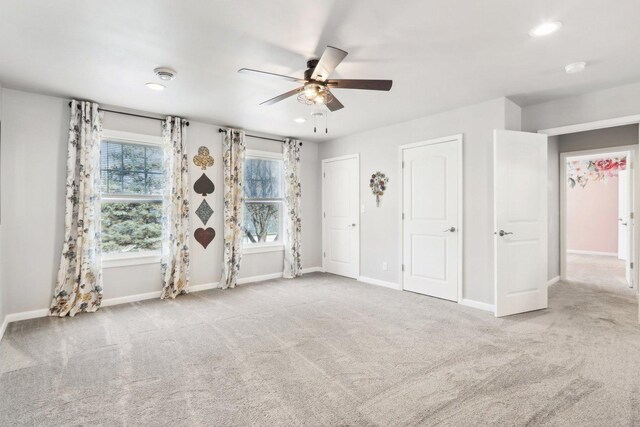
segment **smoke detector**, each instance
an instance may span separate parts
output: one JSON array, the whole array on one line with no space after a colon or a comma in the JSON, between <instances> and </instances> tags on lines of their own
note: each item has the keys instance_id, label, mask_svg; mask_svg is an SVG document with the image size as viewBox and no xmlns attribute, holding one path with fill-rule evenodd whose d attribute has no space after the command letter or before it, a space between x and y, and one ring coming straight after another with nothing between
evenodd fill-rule
<instances>
[{"instance_id":1,"label":"smoke detector","mask_svg":"<svg viewBox=\"0 0 640 427\"><path fill-rule=\"evenodd\" d=\"M154 69L154 73L162 80L166 81L170 81L174 79L177 73L176 71L170 68L164 67L159 67Z\"/></svg>"}]
</instances>

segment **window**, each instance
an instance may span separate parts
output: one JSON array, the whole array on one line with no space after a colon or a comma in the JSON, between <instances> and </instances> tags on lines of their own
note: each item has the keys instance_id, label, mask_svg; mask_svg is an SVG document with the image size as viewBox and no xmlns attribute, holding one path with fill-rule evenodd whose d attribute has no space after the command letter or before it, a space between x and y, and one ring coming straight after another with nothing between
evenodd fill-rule
<instances>
[{"instance_id":1,"label":"window","mask_svg":"<svg viewBox=\"0 0 640 427\"><path fill-rule=\"evenodd\" d=\"M128 134L124 139L120 133L105 131L101 143L101 184L102 206L101 226L102 250L107 259L149 255L157 255L161 247L162 229L163 156L162 138Z\"/></svg>"},{"instance_id":2,"label":"window","mask_svg":"<svg viewBox=\"0 0 640 427\"><path fill-rule=\"evenodd\" d=\"M244 175L244 196L243 247L282 246L283 186L283 163L282 154L276 153L247 150Z\"/></svg>"}]
</instances>

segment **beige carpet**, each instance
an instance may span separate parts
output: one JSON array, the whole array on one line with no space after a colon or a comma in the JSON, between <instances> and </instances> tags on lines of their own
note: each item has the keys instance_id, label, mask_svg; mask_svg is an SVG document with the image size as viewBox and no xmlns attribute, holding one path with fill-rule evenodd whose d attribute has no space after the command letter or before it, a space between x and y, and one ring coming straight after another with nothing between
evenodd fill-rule
<instances>
[{"instance_id":1,"label":"beige carpet","mask_svg":"<svg viewBox=\"0 0 640 427\"><path fill-rule=\"evenodd\" d=\"M624 295L633 296L636 290L629 288L625 275L625 261L612 256L606 256L575 254L567 254L567 281L579 283L586 283L591 284L606 290Z\"/></svg>"},{"instance_id":2,"label":"beige carpet","mask_svg":"<svg viewBox=\"0 0 640 427\"><path fill-rule=\"evenodd\" d=\"M0 425L191 425L240 426L263 425L357 426L434 425L581 425L619 426L640 424L640 334L636 299L587 285L560 283L550 288L550 309L497 320L486 312L433 298L377 287L326 274L314 274L292 281L279 280L247 285L232 290L199 292L170 301L153 300L107 308L71 319L43 318L11 324L0 346Z\"/></svg>"}]
</instances>

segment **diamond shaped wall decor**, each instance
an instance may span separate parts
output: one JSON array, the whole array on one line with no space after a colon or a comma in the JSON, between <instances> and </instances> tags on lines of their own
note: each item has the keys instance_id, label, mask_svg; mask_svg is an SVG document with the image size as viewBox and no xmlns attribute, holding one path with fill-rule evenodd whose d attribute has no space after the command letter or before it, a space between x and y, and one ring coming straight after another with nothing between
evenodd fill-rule
<instances>
[{"instance_id":1,"label":"diamond shaped wall decor","mask_svg":"<svg viewBox=\"0 0 640 427\"><path fill-rule=\"evenodd\" d=\"M198 219L199 217L205 226L214 212L213 210L207 202L208 201L204 200L202 202L195 212L198 217Z\"/></svg>"}]
</instances>

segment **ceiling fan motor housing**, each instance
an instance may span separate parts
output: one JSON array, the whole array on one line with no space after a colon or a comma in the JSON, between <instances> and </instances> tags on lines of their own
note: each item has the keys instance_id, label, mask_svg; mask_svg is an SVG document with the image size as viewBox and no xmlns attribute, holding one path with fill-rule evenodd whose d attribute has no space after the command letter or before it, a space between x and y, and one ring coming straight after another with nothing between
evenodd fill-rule
<instances>
[{"instance_id":1,"label":"ceiling fan motor housing","mask_svg":"<svg viewBox=\"0 0 640 427\"><path fill-rule=\"evenodd\" d=\"M305 70L304 75L305 80L310 80L314 70L316 67L319 61L318 59L312 59L307 61L307 70Z\"/></svg>"}]
</instances>

